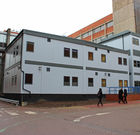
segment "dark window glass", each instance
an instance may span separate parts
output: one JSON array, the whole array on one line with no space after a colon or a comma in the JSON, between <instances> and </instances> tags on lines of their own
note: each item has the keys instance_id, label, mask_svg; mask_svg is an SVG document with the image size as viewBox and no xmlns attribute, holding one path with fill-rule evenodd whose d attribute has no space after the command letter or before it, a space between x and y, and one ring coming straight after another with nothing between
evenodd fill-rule
<instances>
[{"instance_id":1,"label":"dark window glass","mask_svg":"<svg viewBox=\"0 0 140 135\"><path fill-rule=\"evenodd\" d=\"M98 49L96 46L95 48L96 52Z\"/></svg>"},{"instance_id":2,"label":"dark window glass","mask_svg":"<svg viewBox=\"0 0 140 135\"><path fill-rule=\"evenodd\" d=\"M107 50L108 53L110 53L110 50Z\"/></svg>"},{"instance_id":3,"label":"dark window glass","mask_svg":"<svg viewBox=\"0 0 140 135\"><path fill-rule=\"evenodd\" d=\"M32 84L33 82L33 74L25 74L25 84Z\"/></svg>"},{"instance_id":4,"label":"dark window glass","mask_svg":"<svg viewBox=\"0 0 140 135\"><path fill-rule=\"evenodd\" d=\"M118 64L121 65L122 65L122 58L120 56L118 59Z\"/></svg>"},{"instance_id":5,"label":"dark window glass","mask_svg":"<svg viewBox=\"0 0 140 135\"><path fill-rule=\"evenodd\" d=\"M127 59L125 58L123 58L123 64L126 65L127 65Z\"/></svg>"},{"instance_id":6,"label":"dark window glass","mask_svg":"<svg viewBox=\"0 0 140 135\"><path fill-rule=\"evenodd\" d=\"M64 76L64 86L70 86L70 77L68 76Z\"/></svg>"},{"instance_id":7,"label":"dark window glass","mask_svg":"<svg viewBox=\"0 0 140 135\"><path fill-rule=\"evenodd\" d=\"M88 52L88 60L93 60L93 52Z\"/></svg>"},{"instance_id":8,"label":"dark window glass","mask_svg":"<svg viewBox=\"0 0 140 135\"><path fill-rule=\"evenodd\" d=\"M137 65L137 63L134 59L134 67L138 66Z\"/></svg>"},{"instance_id":9,"label":"dark window glass","mask_svg":"<svg viewBox=\"0 0 140 135\"><path fill-rule=\"evenodd\" d=\"M72 49L72 58L78 58L78 50L74 49Z\"/></svg>"},{"instance_id":10,"label":"dark window glass","mask_svg":"<svg viewBox=\"0 0 140 135\"><path fill-rule=\"evenodd\" d=\"M93 78L88 78L88 85L89 87L93 87Z\"/></svg>"},{"instance_id":11,"label":"dark window glass","mask_svg":"<svg viewBox=\"0 0 140 135\"><path fill-rule=\"evenodd\" d=\"M27 44L26 51L30 52L34 52L34 43L32 42L27 42Z\"/></svg>"},{"instance_id":12,"label":"dark window glass","mask_svg":"<svg viewBox=\"0 0 140 135\"><path fill-rule=\"evenodd\" d=\"M98 74L98 72L95 72L96 77Z\"/></svg>"},{"instance_id":13,"label":"dark window glass","mask_svg":"<svg viewBox=\"0 0 140 135\"><path fill-rule=\"evenodd\" d=\"M15 80L14 85L17 85L17 75L15 75L15 79L14 82Z\"/></svg>"},{"instance_id":14,"label":"dark window glass","mask_svg":"<svg viewBox=\"0 0 140 135\"><path fill-rule=\"evenodd\" d=\"M109 78L110 77L110 73L108 73Z\"/></svg>"},{"instance_id":15,"label":"dark window glass","mask_svg":"<svg viewBox=\"0 0 140 135\"><path fill-rule=\"evenodd\" d=\"M140 81L134 81L135 87L140 86Z\"/></svg>"},{"instance_id":16,"label":"dark window glass","mask_svg":"<svg viewBox=\"0 0 140 135\"><path fill-rule=\"evenodd\" d=\"M66 57L70 57L70 48L64 48L64 56Z\"/></svg>"},{"instance_id":17,"label":"dark window glass","mask_svg":"<svg viewBox=\"0 0 140 135\"><path fill-rule=\"evenodd\" d=\"M46 71L49 72L50 72L50 68L46 68Z\"/></svg>"},{"instance_id":18,"label":"dark window glass","mask_svg":"<svg viewBox=\"0 0 140 135\"><path fill-rule=\"evenodd\" d=\"M47 38L47 41L50 42L51 42L51 38Z\"/></svg>"},{"instance_id":19,"label":"dark window glass","mask_svg":"<svg viewBox=\"0 0 140 135\"><path fill-rule=\"evenodd\" d=\"M72 77L72 86L78 86L78 77Z\"/></svg>"}]
</instances>

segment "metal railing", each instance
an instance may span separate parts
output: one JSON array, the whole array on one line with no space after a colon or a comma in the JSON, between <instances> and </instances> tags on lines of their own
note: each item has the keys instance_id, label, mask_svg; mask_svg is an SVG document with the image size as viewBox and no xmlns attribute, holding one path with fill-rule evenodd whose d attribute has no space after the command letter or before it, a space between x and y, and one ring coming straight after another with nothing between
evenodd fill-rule
<instances>
[{"instance_id":1,"label":"metal railing","mask_svg":"<svg viewBox=\"0 0 140 135\"><path fill-rule=\"evenodd\" d=\"M108 87L109 88L108 93L109 94L118 94L118 91L122 88L123 90L126 89L128 94L140 94L140 87Z\"/></svg>"}]
</instances>

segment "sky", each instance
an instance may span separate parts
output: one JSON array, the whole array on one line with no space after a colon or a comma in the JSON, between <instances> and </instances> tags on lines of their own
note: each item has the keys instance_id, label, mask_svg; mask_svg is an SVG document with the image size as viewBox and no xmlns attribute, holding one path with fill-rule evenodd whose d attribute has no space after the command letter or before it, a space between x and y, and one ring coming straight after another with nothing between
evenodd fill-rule
<instances>
[{"instance_id":1,"label":"sky","mask_svg":"<svg viewBox=\"0 0 140 135\"><path fill-rule=\"evenodd\" d=\"M19 31L23 29L27 29L32 30L48 33L55 34L63 36L67 36L88 25L112 13L112 0L0 0L0 31L6 30L7 28L11 28L12 30Z\"/></svg>"}]
</instances>

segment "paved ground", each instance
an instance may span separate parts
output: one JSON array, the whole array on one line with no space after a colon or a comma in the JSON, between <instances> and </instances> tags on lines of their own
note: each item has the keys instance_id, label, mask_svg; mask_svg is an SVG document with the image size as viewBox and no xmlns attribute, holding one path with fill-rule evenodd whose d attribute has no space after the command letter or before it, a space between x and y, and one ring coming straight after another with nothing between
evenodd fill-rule
<instances>
[{"instance_id":1,"label":"paved ground","mask_svg":"<svg viewBox=\"0 0 140 135\"><path fill-rule=\"evenodd\" d=\"M106 104L102 107L98 107L95 105L91 105L71 107L48 108L42 107L44 108L38 107L17 107L8 103L0 102L0 135L140 135L140 101L136 101L134 102L129 102L129 104L125 104L111 103Z\"/></svg>"}]
</instances>

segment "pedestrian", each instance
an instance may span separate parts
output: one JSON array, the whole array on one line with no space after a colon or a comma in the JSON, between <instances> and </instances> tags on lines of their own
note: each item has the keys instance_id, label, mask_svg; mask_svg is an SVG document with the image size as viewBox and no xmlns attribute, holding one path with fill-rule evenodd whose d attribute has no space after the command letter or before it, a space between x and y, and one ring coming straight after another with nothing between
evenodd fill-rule
<instances>
[{"instance_id":1,"label":"pedestrian","mask_svg":"<svg viewBox=\"0 0 140 135\"><path fill-rule=\"evenodd\" d=\"M123 96L123 92L122 87L119 91L118 97L119 99L118 103L119 102L120 104L121 100L124 104Z\"/></svg>"},{"instance_id":2,"label":"pedestrian","mask_svg":"<svg viewBox=\"0 0 140 135\"><path fill-rule=\"evenodd\" d=\"M128 90L124 89L124 103L127 103L127 91Z\"/></svg>"},{"instance_id":3,"label":"pedestrian","mask_svg":"<svg viewBox=\"0 0 140 135\"><path fill-rule=\"evenodd\" d=\"M100 103L103 107L102 99L103 97L102 89L100 87L99 90L97 94L98 100L97 106L99 106Z\"/></svg>"}]
</instances>

